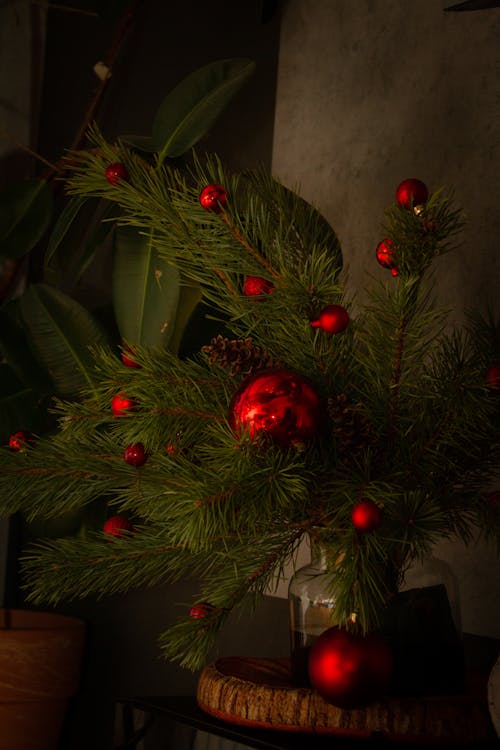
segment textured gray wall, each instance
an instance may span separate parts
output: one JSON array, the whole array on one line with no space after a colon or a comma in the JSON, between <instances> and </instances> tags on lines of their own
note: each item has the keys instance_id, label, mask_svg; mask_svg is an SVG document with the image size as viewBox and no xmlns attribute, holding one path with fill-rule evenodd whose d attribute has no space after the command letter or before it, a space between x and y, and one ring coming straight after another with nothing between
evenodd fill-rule
<instances>
[{"instance_id":1,"label":"textured gray wall","mask_svg":"<svg viewBox=\"0 0 500 750\"><path fill-rule=\"evenodd\" d=\"M374 250L380 238L384 210L394 199L394 189L403 178L419 177L433 190L442 185L454 189L457 204L464 208L469 220L458 252L442 257L436 266L438 302L452 309L454 321L462 321L464 309L489 301L500 314L498 246L500 219L497 207L500 130L498 79L500 8L475 12L445 13L446 0L290 0L285 6L282 22L273 151L273 173L318 206L336 230L342 244L351 287L362 297L371 277L385 273L374 260ZM460 581L463 625L465 632L500 637L499 562L492 547L483 544L466 550L459 542L445 542L434 553L449 562Z\"/></svg>"}]
</instances>

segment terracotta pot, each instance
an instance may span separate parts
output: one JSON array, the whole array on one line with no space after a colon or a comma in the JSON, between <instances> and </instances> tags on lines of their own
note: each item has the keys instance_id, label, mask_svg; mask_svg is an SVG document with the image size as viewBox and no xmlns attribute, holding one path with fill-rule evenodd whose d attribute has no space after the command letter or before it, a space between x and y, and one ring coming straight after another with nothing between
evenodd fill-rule
<instances>
[{"instance_id":1,"label":"terracotta pot","mask_svg":"<svg viewBox=\"0 0 500 750\"><path fill-rule=\"evenodd\" d=\"M75 618L44 612L0 609L0 750L56 750L61 732L69 698L76 693L79 683L85 633L85 623Z\"/></svg>"}]
</instances>

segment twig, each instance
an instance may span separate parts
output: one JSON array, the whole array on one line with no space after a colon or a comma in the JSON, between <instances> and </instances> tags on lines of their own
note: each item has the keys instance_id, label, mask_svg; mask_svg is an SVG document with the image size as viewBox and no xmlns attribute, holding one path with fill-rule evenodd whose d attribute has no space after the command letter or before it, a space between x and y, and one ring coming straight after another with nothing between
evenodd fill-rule
<instances>
[{"instance_id":1,"label":"twig","mask_svg":"<svg viewBox=\"0 0 500 750\"><path fill-rule=\"evenodd\" d=\"M14 137L11 133L4 128L0 126L0 136L1 136L12 143L16 146L23 151L27 153L48 167L49 167L52 172L56 173L62 170L52 163L47 160L42 156L24 144L18 141Z\"/></svg>"}]
</instances>

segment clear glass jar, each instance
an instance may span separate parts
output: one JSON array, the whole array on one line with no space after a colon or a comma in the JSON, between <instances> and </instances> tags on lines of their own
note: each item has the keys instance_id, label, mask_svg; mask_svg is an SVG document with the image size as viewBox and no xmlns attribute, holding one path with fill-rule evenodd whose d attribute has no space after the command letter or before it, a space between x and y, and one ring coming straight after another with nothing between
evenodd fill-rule
<instances>
[{"instance_id":1,"label":"clear glass jar","mask_svg":"<svg viewBox=\"0 0 500 750\"><path fill-rule=\"evenodd\" d=\"M298 569L290 580L288 591L290 635L291 667L292 682L296 685L303 686L309 686L308 667L308 661L309 651L313 643L325 630L336 624L336 596L331 593L331 572L325 548L315 542L311 542L311 560L309 564Z\"/></svg>"}]
</instances>

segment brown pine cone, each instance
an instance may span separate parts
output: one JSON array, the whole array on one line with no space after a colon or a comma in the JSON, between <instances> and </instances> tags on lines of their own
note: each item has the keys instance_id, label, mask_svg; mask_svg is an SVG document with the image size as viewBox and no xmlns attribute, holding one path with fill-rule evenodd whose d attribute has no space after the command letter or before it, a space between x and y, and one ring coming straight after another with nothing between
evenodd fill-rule
<instances>
[{"instance_id":1,"label":"brown pine cone","mask_svg":"<svg viewBox=\"0 0 500 750\"><path fill-rule=\"evenodd\" d=\"M208 355L208 365L215 365L227 370L231 376L241 375L245 377L259 370L266 369L276 366L273 356L267 349L254 345L251 338L239 339L229 339L219 335L212 339L210 344L202 347L202 351Z\"/></svg>"}]
</instances>

